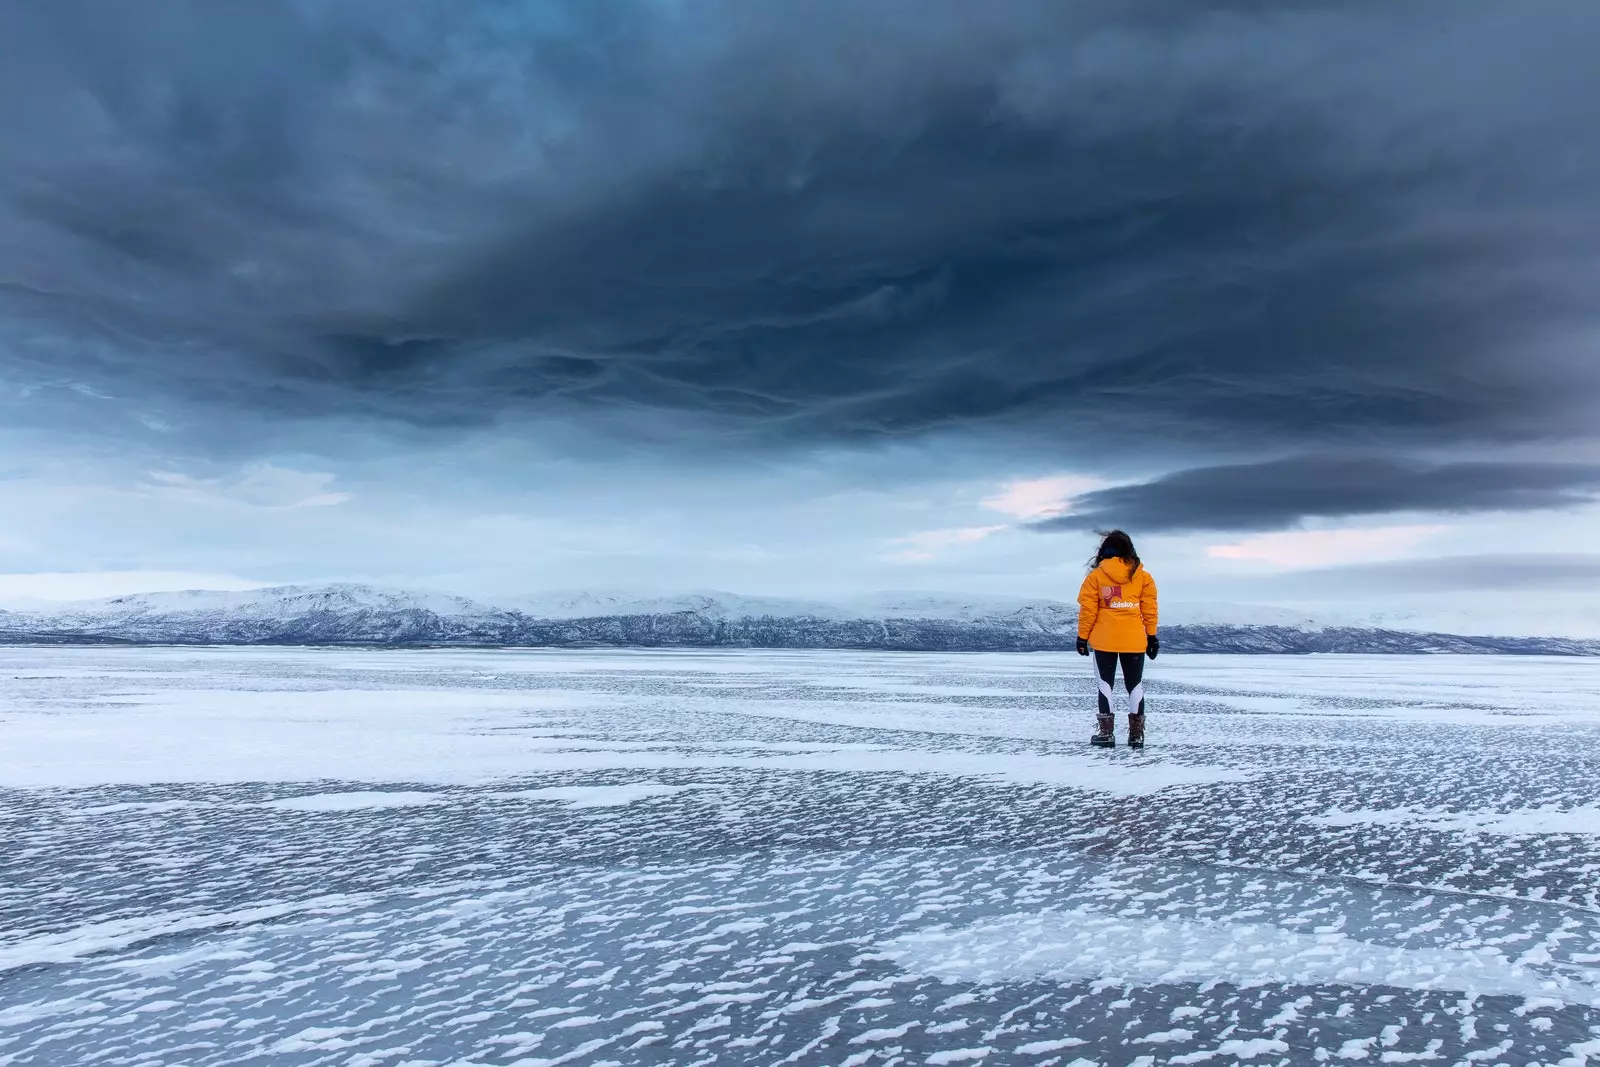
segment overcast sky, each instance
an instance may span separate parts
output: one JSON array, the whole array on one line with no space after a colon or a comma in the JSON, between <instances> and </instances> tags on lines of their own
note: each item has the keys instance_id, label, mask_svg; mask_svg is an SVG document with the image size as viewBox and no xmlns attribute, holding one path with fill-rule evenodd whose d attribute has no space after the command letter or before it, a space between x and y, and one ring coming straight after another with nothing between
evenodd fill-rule
<instances>
[{"instance_id":1,"label":"overcast sky","mask_svg":"<svg viewBox=\"0 0 1600 1067\"><path fill-rule=\"evenodd\" d=\"M1600 585L1600 110L1600 9L1589 0L1479 2L787 0L507 0L188 0L129 5L54 0L0 9L0 597L92 595L158 587L356 580L485 594L569 586L834 596L889 588L1070 597L1099 526L1127 526L1170 599L1370 606L1462 605L1488 626L1504 611L1593 597Z\"/></svg>"}]
</instances>

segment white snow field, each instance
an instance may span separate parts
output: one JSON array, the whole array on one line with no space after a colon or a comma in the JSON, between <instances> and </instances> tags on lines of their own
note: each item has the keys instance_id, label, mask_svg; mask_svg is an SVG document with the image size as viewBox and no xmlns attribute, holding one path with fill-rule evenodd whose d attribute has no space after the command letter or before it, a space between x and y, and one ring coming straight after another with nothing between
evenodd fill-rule
<instances>
[{"instance_id":1,"label":"white snow field","mask_svg":"<svg viewBox=\"0 0 1600 1067\"><path fill-rule=\"evenodd\" d=\"M724 652L364 651L215 648L0 647L0 1065L487 1067L575 1065L1086 1065L1371 1063L1600 1065L1600 660L1480 657L1164 657L1149 668L1150 748L1092 750L1092 681L1078 656Z\"/></svg>"}]
</instances>

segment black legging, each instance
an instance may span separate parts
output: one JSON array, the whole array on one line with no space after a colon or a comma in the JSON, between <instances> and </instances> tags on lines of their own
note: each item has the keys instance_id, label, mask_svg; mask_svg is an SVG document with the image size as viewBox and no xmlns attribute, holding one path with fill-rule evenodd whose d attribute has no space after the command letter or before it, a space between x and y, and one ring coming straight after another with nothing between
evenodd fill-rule
<instances>
[{"instance_id":1,"label":"black legging","mask_svg":"<svg viewBox=\"0 0 1600 1067\"><path fill-rule=\"evenodd\" d=\"M1145 652L1123 653L1094 650L1093 655L1098 682L1098 707L1101 714L1112 714L1111 702L1117 666L1120 659L1125 687L1128 694L1128 710L1130 714L1142 714L1144 710L1144 694L1142 684L1142 674L1145 661Z\"/></svg>"}]
</instances>

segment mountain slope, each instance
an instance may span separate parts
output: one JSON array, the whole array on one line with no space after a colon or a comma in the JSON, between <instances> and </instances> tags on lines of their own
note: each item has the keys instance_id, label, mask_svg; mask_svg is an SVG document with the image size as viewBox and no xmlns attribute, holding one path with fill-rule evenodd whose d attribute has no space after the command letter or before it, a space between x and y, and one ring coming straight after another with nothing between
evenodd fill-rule
<instances>
[{"instance_id":1,"label":"mountain slope","mask_svg":"<svg viewBox=\"0 0 1600 1067\"><path fill-rule=\"evenodd\" d=\"M318 587L290 586L242 592L197 591L140 595L62 605L52 610L0 612L0 642L345 645L405 647L416 645L849 649L944 651L1059 651L1072 649L1076 636L1076 605L1043 600L888 594L839 603L743 597L719 593L640 598L618 593L573 592L511 599L492 604L460 597L344 584ZM1464 636L1355 625L1319 625L1292 612L1247 606L1176 604L1166 612L1164 647L1173 651L1246 653L1385 652L1600 654L1600 642L1547 638Z\"/></svg>"}]
</instances>

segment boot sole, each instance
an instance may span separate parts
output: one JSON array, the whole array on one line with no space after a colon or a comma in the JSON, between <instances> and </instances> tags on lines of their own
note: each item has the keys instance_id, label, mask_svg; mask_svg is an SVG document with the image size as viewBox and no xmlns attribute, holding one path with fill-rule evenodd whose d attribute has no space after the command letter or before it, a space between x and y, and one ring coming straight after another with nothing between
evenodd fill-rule
<instances>
[{"instance_id":1,"label":"boot sole","mask_svg":"<svg viewBox=\"0 0 1600 1067\"><path fill-rule=\"evenodd\" d=\"M1111 748L1115 747L1115 741L1107 741L1091 740L1091 745L1095 747Z\"/></svg>"}]
</instances>

